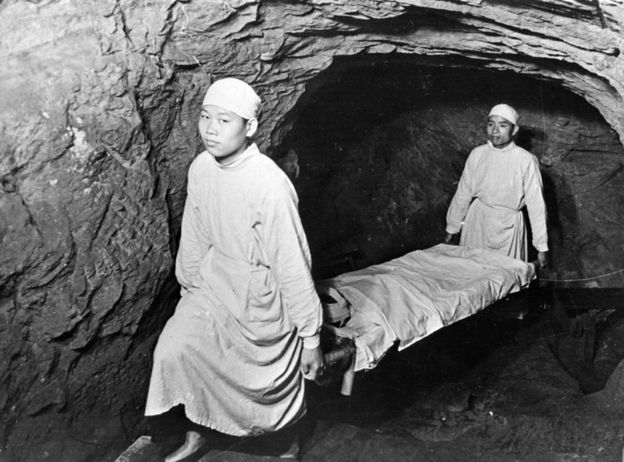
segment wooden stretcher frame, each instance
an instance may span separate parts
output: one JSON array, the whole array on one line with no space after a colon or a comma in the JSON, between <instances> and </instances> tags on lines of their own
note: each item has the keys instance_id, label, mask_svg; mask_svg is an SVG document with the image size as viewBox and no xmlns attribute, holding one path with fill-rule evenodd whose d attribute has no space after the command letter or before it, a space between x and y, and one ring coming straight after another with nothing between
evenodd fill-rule
<instances>
[{"instance_id":1,"label":"wooden stretcher frame","mask_svg":"<svg viewBox=\"0 0 624 462\"><path fill-rule=\"evenodd\" d=\"M354 333L348 329L325 323L323 326L324 333L334 338L335 342L324 354L326 366L327 376L323 375L316 381L320 385L325 385L331 381L335 380L338 375L341 382L340 393L344 396L352 396L356 373L355 366L356 348L354 340ZM506 299L501 299L488 306L492 306L500 303L504 303Z\"/></svg>"},{"instance_id":2,"label":"wooden stretcher frame","mask_svg":"<svg viewBox=\"0 0 624 462\"><path fill-rule=\"evenodd\" d=\"M356 348L354 340L356 333L347 328L328 323L323 323L323 329L332 337L336 339L336 344L334 348L330 348L325 354L326 370L332 370L341 369L342 372L340 393L345 396L350 396L353 391L355 372L355 368ZM537 260L528 263L537 271L539 264ZM491 306L504 300L504 298L498 300L487 306ZM317 382L323 385L323 376Z\"/></svg>"}]
</instances>

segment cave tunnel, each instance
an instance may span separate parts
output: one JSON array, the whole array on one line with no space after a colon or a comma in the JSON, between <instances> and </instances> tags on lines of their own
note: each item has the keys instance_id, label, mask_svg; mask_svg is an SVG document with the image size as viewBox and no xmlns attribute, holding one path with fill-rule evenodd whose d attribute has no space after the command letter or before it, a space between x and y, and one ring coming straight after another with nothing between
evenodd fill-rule
<instances>
[{"instance_id":1,"label":"cave tunnel","mask_svg":"<svg viewBox=\"0 0 624 462\"><path fill-rule=\"evenodd\" d=\"M622 186L621 161L623 150L617 135L594 108L582 98L558 84L511 72L483 70L455 62L428 66L401 56L374 56L365 58L339 58L313 82L293 111L292 129L275 149L276 156L283 159L291 148L296 154L300 171L295 183L301 200L300 208L319 277L332 276L339 268L331 268L332 263L342 262L357 268L399 256L411 249L428 247L442 241L444 233L446 209L454 192L466 158L471 149L485 141L485 122L487 111L498 102L508 102L522 113L522 129L516 142L540 158L548 212L550 243L554 269L549 278L569 279L586 277L602 287L622 286L622 274L616 272L609 278L590 278L618 270L623 246L619 231L619 217L624 216L621 201L615 198ZM592 259L600 253L604 258Z\"/></svg>"},{"instance_id":2,"label":"cave tunnel","mask_svg":"<svg viewBox=\"0 0 624 462\"><path fill-rule=\"evenodd\" d=\"M624 446L622 410L624 339L621 298L624 287L624 199L624 66L621 5L614 1L366 1L303 2L248 0L234 2L166 1L68 2L0 0L0 27L4 32L1 55L6 59L0 75L0 461L162 461L162 449L142 438L151 431L143 417L154 345L181 296L174 272L189 164L203 148L196 128L202 97L211 80L232 74L251 83L264 100L256 142L291 178L299 199L299 211L312 255L312 275L319 281L440 244L444 236L445 214L470 150L485 141L485 121L490 106L503 101L519 110L522 128L516 142L539 158L547 207L551 265L520 295L438 331L403 352L394 347L374 370L356 376L355 394L347 399L339 394L340 381L307 385L311 423L301 460L546 461L619 460ZM240 450L246 441L229 444L198 459L231 461L264 460L269 456Z\"/></svg>"},{"instance_id":3,"label":"cave tunnel","mask_svg":"<svg viewBox=\"0 0 624 462\"><path fill-rule=\"evenodd\" d=\"M469 151L486 140L484 126L488 109L504 100L522 113L522 129L516 143L538 156L541 164L547 205L553 268L543 277L547 288L556 281L559 287L621 287L622 275L618 271L623 246L621 234L622 201L616 198L622 189L621 160L624 150L617 134L591 104L558 83L508 71L481 70L461 61L425 63L400 56L337 57L330 67L311 80L295 107L276 124L289 127L271 149L272 156L291 177L300 199L299 209L311 249L315 279L322 279L398 257L407 252L436 245L442 240L447 208ZM321 386L310 391L315 417L342 435L344 423L354 423L358 429L357 438L368 439L367 429L378 426L380 420L389 419L383 430L393 435L401 425L414 426L410 433L422 442L431 439L422 429L434 421L444 432L463 425L449 408L466 406L483 411L492 395L477 396L470 381L491 371L477 372L487 357L505 369L505 361L517 353L512 347L524 336L526 342L543 345L520 359L530 364L543 362L545 369L555 360L569 381L560 390L579 387L581 394L596 398L624 353L617 337L622 328L620 314L597 314L603 330L599 336L604 352L595 358L591 371L584 370L582 342L586 342L586 334L572 340L560 327L543 328L554 320L537 309L545 300L539 289L511 303L511 315L488 312L447 328L421 341L416 349L402 354L393 349L375 371L360 379L354 401L345 408L344 401L332 401ZM401 460L409 460L414 449L396 449L391 443L375 442L371 461L391 446ZM540 395L555 379L537 367L533 393ZM462 460L449 448L436 455L432 460ZM530 438L520 430L519 450L529 454ZM519 303L526 321L516 317L515 303ZM418 389L413 396L404 397L405 386ZM522 397L520 406L532 407L532 398ZM339 452L352 452L348 437ZM320 443L320 458L327 457L327 447ZM535 421L525 424L532 428L543 428ZM518 369L508 372L518 381ZM555 430L545 438L559 438ZM563 432L578 431L573 424ZM533 409L546 406L547 398ZM520 325L532 327L525 333Z\"/></svg>"}]
</instances>

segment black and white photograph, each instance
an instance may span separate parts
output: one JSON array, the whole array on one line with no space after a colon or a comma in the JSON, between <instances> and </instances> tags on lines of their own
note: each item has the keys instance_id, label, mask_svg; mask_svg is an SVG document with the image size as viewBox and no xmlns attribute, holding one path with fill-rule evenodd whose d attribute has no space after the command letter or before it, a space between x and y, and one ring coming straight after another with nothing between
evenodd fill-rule
<instances>
[{"instance_id":1,"label":"black and white photograph","mask_svg":"<svg viewBox=\"0 0 624 462\"><path fill-rule=\"evenodd\" d=\"M0 0L0 462L624 462L624 0Z\"/></svg>"}]
</instances>

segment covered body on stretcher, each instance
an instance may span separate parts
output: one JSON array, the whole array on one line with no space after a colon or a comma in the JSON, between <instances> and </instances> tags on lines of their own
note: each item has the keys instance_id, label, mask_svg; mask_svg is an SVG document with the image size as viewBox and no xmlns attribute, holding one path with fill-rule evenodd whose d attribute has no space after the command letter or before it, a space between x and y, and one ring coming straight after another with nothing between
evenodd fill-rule
<instances>
[{"instance_id":1,"label":"covered body on stretcher","mask_svg":"<svg viewBox=\"0 0 624 462\"><path fill-rule=\"evenodd\" d=\"M343 380L342 394L351 394L353 372L374 368L396 341L399 352L441 328L461 320L479 311L512 293L527 287L535 277L535 265L485 250L440 244L427 249L414 251L395 259L318 282L317 289L321 295L329 295L339 304L345 304L349 307L350 317L343 326L327 325L337 336L351 338L355 346L355 353Z\"/></svg>"}]
</instances>

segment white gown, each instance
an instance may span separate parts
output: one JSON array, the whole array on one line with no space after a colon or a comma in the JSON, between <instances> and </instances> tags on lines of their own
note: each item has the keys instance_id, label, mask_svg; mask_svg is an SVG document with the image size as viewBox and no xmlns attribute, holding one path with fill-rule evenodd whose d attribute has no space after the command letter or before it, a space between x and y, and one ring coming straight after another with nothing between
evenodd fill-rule
<instances>
[{"instance_id":1,"label":"white gown","mask_svg":"<svg viewBox=\"0 0 624 462\"><path fill-rule=\"evenodd\" d=\"M456 234L461 230L460 244L467 247L489 249L522 260L527 261L527 241L524 217L521 210L526 205L531 226L533 246L539 251L548 251L546 219L546 210L542 189L542 181L537 157L513 143L501 149L494 148L489 142L476 148L470 153L456 191L447 213L447 233Z\"/></svg>"},{"instance_id":2,"label":"white gown","mask_svg":"<svg viewBox=\"0 0 624 462\"><path fill-rule=\"evenodd\" d=\"M145 415L158 415L179 404L183 404L188 418L195 423L232 435L243 436L278 430L300 418L305 412L304 381L299 369L302 343L311 348L317 344L322 315L321 305L310 274L310 257L308 245L298 214L296 193L287 176L253 144L232 164L223 167L206 152L199 155L190 166L180 245L176 263L176 275L182 287L182 298L157 341Z\"/></svg>"}]
</instances>

